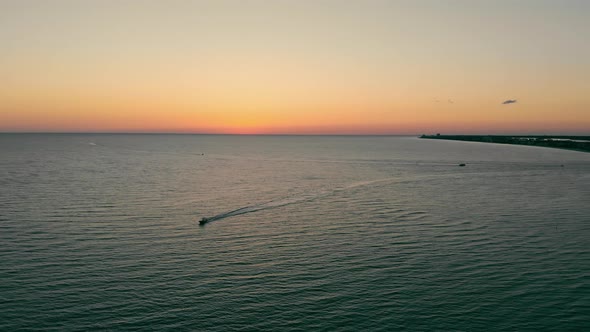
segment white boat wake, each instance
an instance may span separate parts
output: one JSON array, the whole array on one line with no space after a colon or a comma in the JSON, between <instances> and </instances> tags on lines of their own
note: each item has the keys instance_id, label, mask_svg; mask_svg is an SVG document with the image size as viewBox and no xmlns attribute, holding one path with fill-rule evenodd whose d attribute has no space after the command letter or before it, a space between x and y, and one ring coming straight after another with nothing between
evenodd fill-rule
<instances>
[{"instance_id":1,"label":"white boat wake","mask_svg":"<svg viewBox=\"0 0 590 332\"><path fill-rule=\"evenodd\" d=\"M244 214L251 213L264 210L277 208L293 204L308 202L340 192L358 187L370 185L375 183L391 181L396 178L385 178L376 180L357 182L347 186L334 189L321 191L303 195L299 195L294 197L287 197L274 200L254 205L246 206L210 217L206 217L204 222L202 224Z\"/></svg>"}]
</instances>

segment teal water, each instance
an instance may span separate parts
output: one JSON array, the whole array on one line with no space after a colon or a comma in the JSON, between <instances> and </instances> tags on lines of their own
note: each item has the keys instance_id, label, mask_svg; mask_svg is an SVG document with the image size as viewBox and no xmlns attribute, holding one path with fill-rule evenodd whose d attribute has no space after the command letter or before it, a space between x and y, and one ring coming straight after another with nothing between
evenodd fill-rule
<instances>
[{"instance_id":1,"label":"teal water","mask_svg":"<svg viewBox=\"0 0 590 332\"><path fill-rule=\"evenodd\" d=\"M510 331L523 330L584 331L590 327L590 154L546 148L418 139L411 137L225 136L166 135L0 134L0 330L78 331L83 330L312 331L392 331L397 330ZM214 220L202 227L197 221L204 215Z\"/></svg>"}]
</instances>

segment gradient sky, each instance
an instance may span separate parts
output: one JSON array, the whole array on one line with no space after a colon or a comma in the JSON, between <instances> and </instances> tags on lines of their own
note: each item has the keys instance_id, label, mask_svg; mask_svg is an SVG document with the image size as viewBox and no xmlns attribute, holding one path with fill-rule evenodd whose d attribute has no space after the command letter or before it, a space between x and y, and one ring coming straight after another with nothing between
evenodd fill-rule
<instances>
[{"instance_id":1,"label":"gradient sky","mask_svg":"<svg viewBox=\"0 0 590 332\"><path fill-rule=\"evenodd\" d=\"M506 133L590 133L590 1L491 1L344 1L272 1L224 0L204 1L0 0L0 131L85 132L160 132L334 134ZM507 99L516 99L517 103L501 104Z\"/></svg>"}]
</instances>

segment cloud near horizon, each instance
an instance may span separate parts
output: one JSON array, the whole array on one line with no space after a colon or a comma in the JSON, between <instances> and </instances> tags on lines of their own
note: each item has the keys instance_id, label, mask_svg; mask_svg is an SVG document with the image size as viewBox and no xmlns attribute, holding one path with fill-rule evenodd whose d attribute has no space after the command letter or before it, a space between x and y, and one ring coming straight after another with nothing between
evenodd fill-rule
<instances>
[{"instance_id":1,"label":"cloud near horizon","mask_svg":"<svg viewBox=\"0 0 590 332\"><path fill-rule=\"evenodd\" d=\"M505 100L505 101L501 103L505 105L506 104L518 103L517 102L517 100L516 99L512 100L510 98L509 100Z\"/></svg>"}]
</instances>

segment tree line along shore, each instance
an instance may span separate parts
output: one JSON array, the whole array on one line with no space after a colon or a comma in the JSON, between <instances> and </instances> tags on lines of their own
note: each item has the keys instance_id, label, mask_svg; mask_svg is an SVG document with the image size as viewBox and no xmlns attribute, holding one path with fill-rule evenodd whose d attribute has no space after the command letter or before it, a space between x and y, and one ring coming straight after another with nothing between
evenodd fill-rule
<instances>
[{"instance_id":1,"label":"tree line along shore","mask_svg":"<svg viewBox=\"0 0 590 332\"><path fill-rule=\"evenodd\" d=\"M590 152L590 136L552 136L516 135L518 136L510 135L445 135L438 134L434 135L423 135L419 138L428 139L432 139L453 140L491 143L525 145L536 146L574 150L579 151Z\"/></svg>"}]
</instances>

